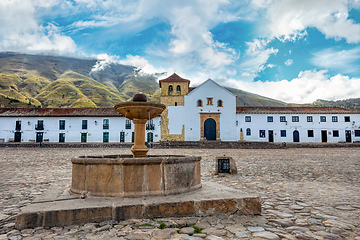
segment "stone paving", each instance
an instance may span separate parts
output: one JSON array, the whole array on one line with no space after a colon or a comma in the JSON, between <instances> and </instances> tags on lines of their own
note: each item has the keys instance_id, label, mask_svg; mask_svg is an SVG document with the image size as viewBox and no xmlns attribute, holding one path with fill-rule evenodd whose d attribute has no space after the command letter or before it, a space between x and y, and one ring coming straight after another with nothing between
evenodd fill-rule
<instances>
[{"instance_id":1,"label":"stone paving","mask_svg":"<svg viewBox=\"0 0 360 240\"><path fill-rule=\"evenodd\" d=\"M261 216L221 215L206 217L190 217L158 219L133 219L121 222L110 221L62 227L27 229L19 231L14 228L15 217L21 207L27 205L56 181L67 181L70 186L71 178L71 157L81 155L130 154L130 150L113 148L103 149L80 149L0 148L0 239L141 239L179 239L188 240L255 239L360 239L360 148L267 149L151 149L149 154L185 154L202 156L202 181L209 181L260 195L262 199L263 211ZM233 157L237 165L238 175L214 175L214 158L222 155Z\"/></svg>"}]
</instances>

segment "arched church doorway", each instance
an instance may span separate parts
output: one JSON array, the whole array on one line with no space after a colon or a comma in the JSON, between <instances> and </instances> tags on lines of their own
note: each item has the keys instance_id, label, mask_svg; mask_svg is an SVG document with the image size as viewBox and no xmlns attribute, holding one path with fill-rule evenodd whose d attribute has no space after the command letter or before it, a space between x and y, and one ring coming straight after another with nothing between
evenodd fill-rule
<instances>
[{"instance_id":1,"label":"arched church doorway","mask_svg":"<svg viewBox=\"0 0 360 240\"><path fill-rule=\"evenodd\" d=\"M208 140L216 140L216 121L214 119L210 118L209 118L205 120L204 125L204 137Z\"/></svg>"}]
</instances>

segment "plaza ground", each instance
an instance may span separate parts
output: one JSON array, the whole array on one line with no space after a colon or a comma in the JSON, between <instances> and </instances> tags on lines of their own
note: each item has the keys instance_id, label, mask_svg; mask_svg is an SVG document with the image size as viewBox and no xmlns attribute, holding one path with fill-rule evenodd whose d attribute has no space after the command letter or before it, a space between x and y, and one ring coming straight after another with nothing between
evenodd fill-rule
<instances>
[{"instance_id":1,"label":"plaza ground","mask_svg":"<svg viewBox=\"0 0 360 240\"><path fill-rule=\"evenodd\" d=\"M281 234L295 237L301 240L301 233L285 230L291 226L306 227L310 232L303 231L314 239L326 239L326 233L334 235L332 239L360 239L360 148L290 148L288 149L150 149L149 154L176 154L197 155L202 157L202 181L214 182L261 196L263 204L263 214L250 224L256 227L272 226L286 232L277 233L281 238ZM16 236L21 233L14 231L15 217L21 207L30 203L35 197L40 195L53 184L58 181L67 181L70 186L71 178L71 158L80 155L131 154L130 149L106 148L15 148L0 148L0 233L2 237ZM231 156L235 160L239 173L235 175L214 175L216 156ZM217 234L208 230L207 237L214 235L224 239L237 239L237 235L226 228L224 223L227 233ZM255 237L244 222L241 222L244 229L239 232ZM275 219L289 219L293 224L289 226ZM95 237L97 233L91 230L85 238ZM282 216L277 212L287 213L293 216ZM25 234L36 238L36 232ZM128 235L122 236L116 235L125 239ZM152 239L150 231L148 239ZM209 224L210 230L213 225ZM330 230L334 228L341 230Z\"/></svg>"}]
</instances>

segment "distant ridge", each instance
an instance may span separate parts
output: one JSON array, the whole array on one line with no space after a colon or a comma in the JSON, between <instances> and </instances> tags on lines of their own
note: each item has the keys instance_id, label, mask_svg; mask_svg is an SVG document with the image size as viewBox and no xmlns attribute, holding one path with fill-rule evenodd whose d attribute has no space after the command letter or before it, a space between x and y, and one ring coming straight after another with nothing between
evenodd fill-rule
<instances>
[{"instance_id":1,"label":"distant ridge","mask_svg":"<svg viewBox=\"0 0 360 240\"><path fill-rule=\"evenodd\" d=\"M70 107L74 108L83 107L111 107L120 102L129 101L135 93L142 92L147 95L149 102L160 102L160 90L155 75L137 74L138 70L133 66L129 66L113 63L109 64L100 71L91 71L98 60L93 59L85 59L37 55L32 55L9 52L0 52L0 104L5 107ZM233 88L224 87L237 96L237 106L250 106L277 107L288 106L287 103L248 92ZM336 106L350 108L359 109L360 99L350 99L336 102L320 100L304 106ZM290 104L290 106L300 106L302 105Z\"/></svg>"}]
</instances>

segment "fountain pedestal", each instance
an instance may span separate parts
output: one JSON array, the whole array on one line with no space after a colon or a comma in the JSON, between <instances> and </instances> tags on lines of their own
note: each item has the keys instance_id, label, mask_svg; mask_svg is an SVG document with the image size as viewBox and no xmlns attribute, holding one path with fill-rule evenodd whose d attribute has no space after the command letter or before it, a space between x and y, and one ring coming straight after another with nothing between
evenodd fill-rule
<instances>
[{"instance_id":1,"label":"fountain pedestal","mask_svg":"<svg viewBox=\"0 0 360 240\"><path fill-rule=\"evenodd\" d=\"M131 149L132 152L134 157L137 158L146 157L147 151L148 153L148 149L145 145L145 125L147 121L147 119L133 119L133 122L135 126L135 128L134 133L135 131L134 140L134 145Z\"/></svg>"}]
</instances>

